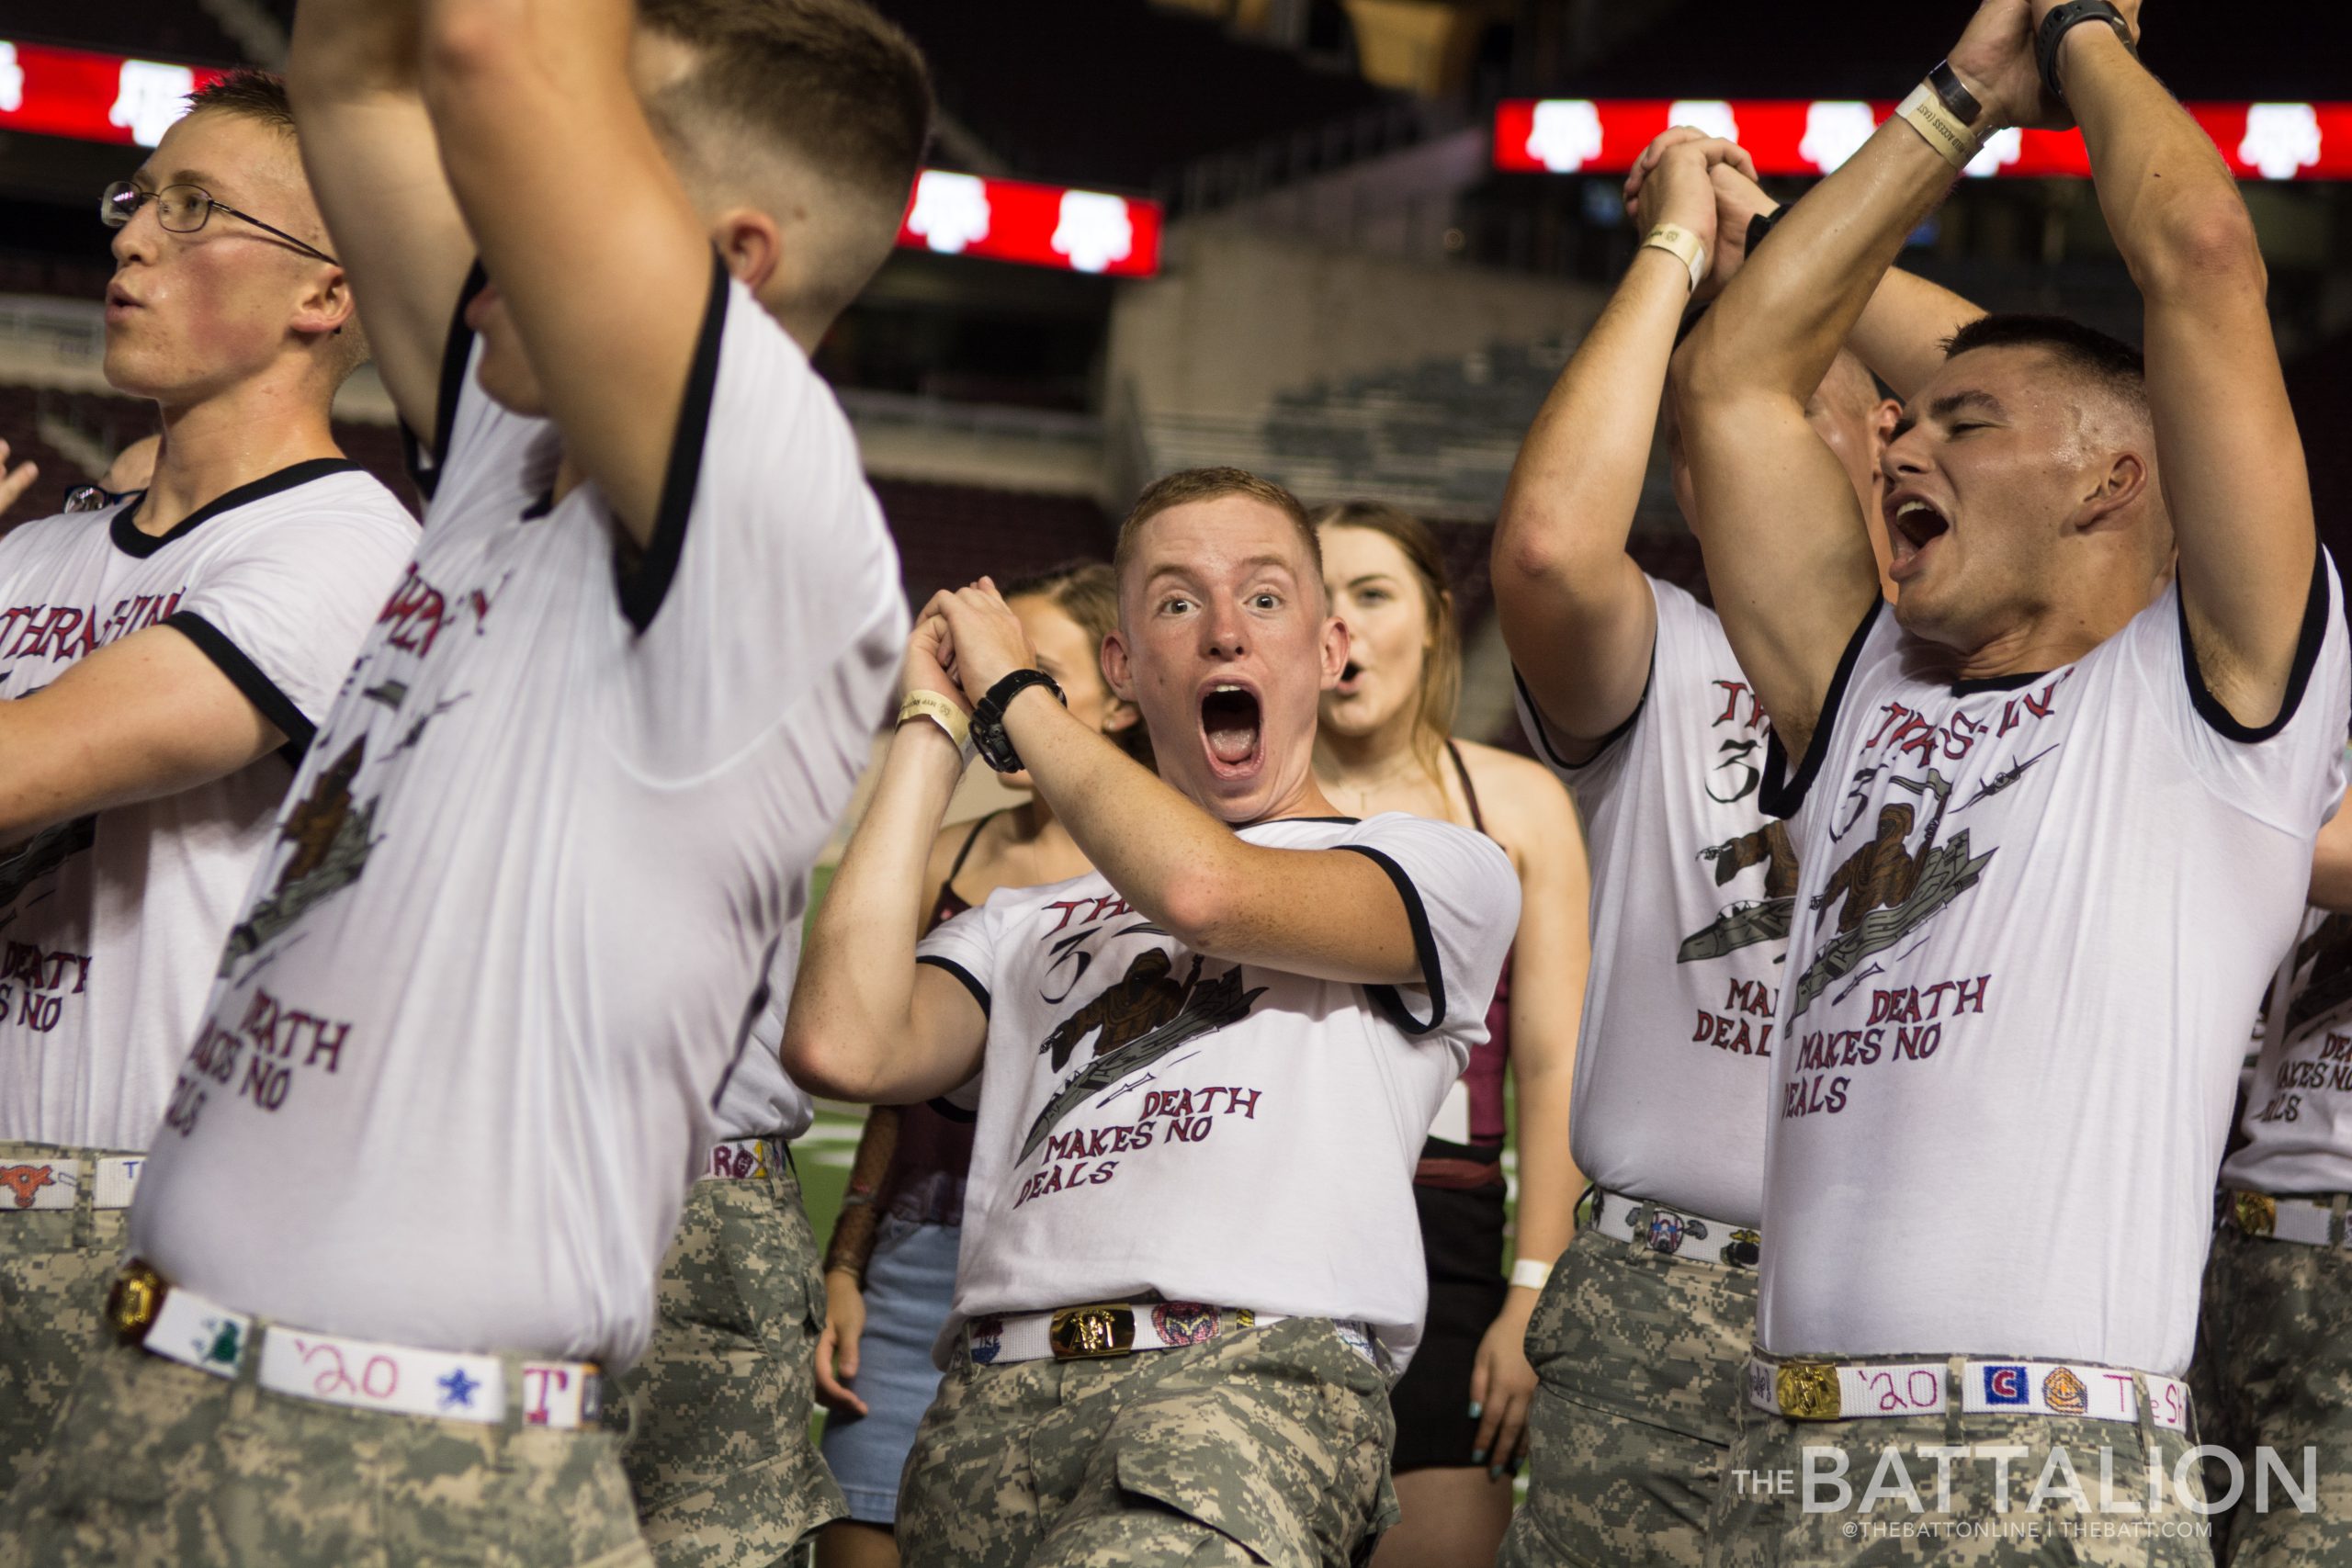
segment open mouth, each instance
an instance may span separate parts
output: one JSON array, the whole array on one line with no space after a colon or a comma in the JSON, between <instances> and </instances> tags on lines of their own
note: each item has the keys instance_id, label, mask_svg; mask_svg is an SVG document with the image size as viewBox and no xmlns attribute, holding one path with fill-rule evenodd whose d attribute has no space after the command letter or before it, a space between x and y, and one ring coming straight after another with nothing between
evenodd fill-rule
<instances>
[{"instance_id":1,"label":"open mouth","mask_svg":"<svg viewBox=\"0 0 2352 1568\"><path fill-rule=\"evenodd\" d=\"M1262 732L1260 703L1257 694L1238 684L1217 683L1204 694L1201 700L1201 724L1204 741L1215 770L1222 777L1241 777L1254 772L1261 759Z\"/></svg>"},{"instance_id":2,"label":"open mouth","mask_svg":"<svg viewBox=\"0 0 2352 1568\"><path fill-rule=\"evenodd\" d=\"M1345 665L1334 691L1336 694L1342 696L1353 696L1360 689L1360 679L1363 672L1363 669L1356 661L1349 660Z\"/></svg>"},{"instance_id":3,"label":"open mouth","mask_svg":"<svg viewBox=\"0 0 2352 1568\"><path fill-rule=\"evenodd\" d=\"M1928 501L1914 496L1890 497L1886 509L1886 519L1894 566L1899 570L1913 562L1936 540L1950 531L1951 521Z\"/></svg>"}]
</instances>

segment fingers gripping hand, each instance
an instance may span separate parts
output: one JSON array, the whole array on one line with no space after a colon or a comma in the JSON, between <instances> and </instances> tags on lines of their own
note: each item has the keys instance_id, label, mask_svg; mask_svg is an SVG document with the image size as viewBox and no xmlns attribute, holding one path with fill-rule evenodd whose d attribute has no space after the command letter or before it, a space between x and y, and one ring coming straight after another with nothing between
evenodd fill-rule
<instances>
[{"instance_id":1,"label":"fingers gripping hand","mask_svg":"<svg viewBox=\"0 0 2352 1568\"><path fill-rule=\"evenodd\" d=\"M968 713L970 707L956 682L955 648L948 623L938 609L944 593L935 597L916 620L901 670L900 702L916 691L929 691L944 695Z\"/></svg>"},{"instance_id":2,"label":"fingers gripping hand","mask_svg":"<svg viewBox=\"0 0 2352 1568\"><path fill-rule=\"evenodd\" d=\"M827 1271L825 1278L828 1320L816 1348L813 1366L815 1391L819 1401L831 1410L864 1416L869 1408L851 1388L857 1371L865 1305L855 1275L844 1268Z\"/></svg>"},{"instance_id":3,"label":"fingers gripping hand","mask_svg":"<svg viewBox=\"0 0 2352 1568\"><path fill-rule=\"evenodd\" d=\"M996 682L1013 671L1036 667L1036 655L1024 628L997 590L991 579L986 577L964 589L938 595L932 605L946 623L956 653L952 672L967 702L976 704Z\"/></svg>"},{"instance_id":4,"label":"fingers gripping hand","mask_svg":"<svg viewBox=\"0 0 2352 1568\"><path fill-rule=\"evenodd\" d=\"M1653 141L1626 183L1626 199L1636 226L1645 231L1666 222L1692 231L1713 251L1717 242L1716 200L1710 180L1711 170L1720 165L1736 170L1752 181L1756 175L1750 156L1735 142L1704 135L1688 127L1676 127Z\"/></svg>"},{"instance_id":5,"label":"fingers gripping hand","mask_svg":"<svg viewBox=\"0 0 2352 1568\"><path fill-rule=\"evenodd\" d=\"M1974 128L1981 132L2007 126L2067 130L2074 122L2064 103L2044 92L2036 60L2034 26L2056 0L1983 0L1948 58L1951 66L1984 106L1985 113Z\"/></svg>"}]
</instances>

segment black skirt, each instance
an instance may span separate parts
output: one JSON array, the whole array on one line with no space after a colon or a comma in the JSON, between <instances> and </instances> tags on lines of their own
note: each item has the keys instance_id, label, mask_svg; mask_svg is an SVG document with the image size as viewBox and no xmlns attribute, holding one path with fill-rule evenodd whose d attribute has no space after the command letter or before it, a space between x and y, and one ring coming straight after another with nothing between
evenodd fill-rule
<instances>
[{"instance_id":1,"label":"black skirt","mask_svg":"<svg viewBox=\"0 0 2352 1568\"><path fill-rule=\"evenodd\" d=\"M1425 1334L1406 1374L1391 1391L1398 1437L1391 1467L1395 1472L1493 1462L1470 1458L1480 1422L1469 1417L1471 1379L1479 1345L1503 1307L1509 1287L1503 1269L1507 1188L1497 1183L1466 1190L1416 1185L1415 1193L1430 1280L1430 1303Z\"/></svg>"}]
</instances>

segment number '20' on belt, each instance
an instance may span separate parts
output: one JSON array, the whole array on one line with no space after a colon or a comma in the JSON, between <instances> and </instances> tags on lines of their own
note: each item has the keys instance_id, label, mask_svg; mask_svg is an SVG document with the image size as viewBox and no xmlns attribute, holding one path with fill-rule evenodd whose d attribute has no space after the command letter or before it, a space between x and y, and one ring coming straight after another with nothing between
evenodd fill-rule
<instances>
[{"instance_id":1,"label":"number '20' on belt","mask_svg":"<svg viewBox=\"0 0 2352 1568\"><path fill-rule=\"evenodd\" d=\"M508 1417L507 1364L519 1364L521 1424L561 1430L595 1426L601 1417L605 1379L594 1363L536 1360L513 1363L501 1356L430 1350L308 1331L276 1323L257 1326L251 1316L220 1305L187 1289L171 1285L147 1266L132 1260L117 1275L107 1303L107 1320L119 1337L151 1353L223 1379L237 1377L250 1357L260 1357L255 1378L261 1387L291 1397L376 1412L497 1425Z\"/></svg>"}]
</instances>

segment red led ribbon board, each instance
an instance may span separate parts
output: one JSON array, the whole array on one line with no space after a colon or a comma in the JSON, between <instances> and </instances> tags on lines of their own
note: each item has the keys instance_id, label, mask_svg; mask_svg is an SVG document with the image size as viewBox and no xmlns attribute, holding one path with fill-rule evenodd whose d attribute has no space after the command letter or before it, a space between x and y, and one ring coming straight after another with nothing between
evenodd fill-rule
<instances>
[{"instance_id":1,"label":"red led ribbon board","mask_svg":"<svg viewBox=\"0 0 2352 1568\"><path fill-rule=\"evenodd\" d=\"M1622 174L1629 170L1648 142L1672 124L1687 124L1739 141L1765 175L1819 175L1838 167L1895 108L1894 102L1808 100L1526 99L1500 103L1494 122L1494 166L1510 172ZM2352 180L2352 103L2197 103L2187 106L2234 173L2244 178ZM1968 173L1981 176L2086 178L2091 170L2080 132L2028 130L1998 133Z\"/></svg>"},{"instance_id":2,"label":"red led ribbon board","mask_svg":"<svg viewBox=\"0 0 2352 1568\"><path fill-rule=\"evenodd\" d=\"M902 247L1115 276L1148 276L1159 270L1162 216L1159 204L1107 193L925 170L910 200L899 242ZM134 146L153 144L185 108L185 96L226 73L217 69L0 40L0 130Z\"/></svg>"}]
</instances>

